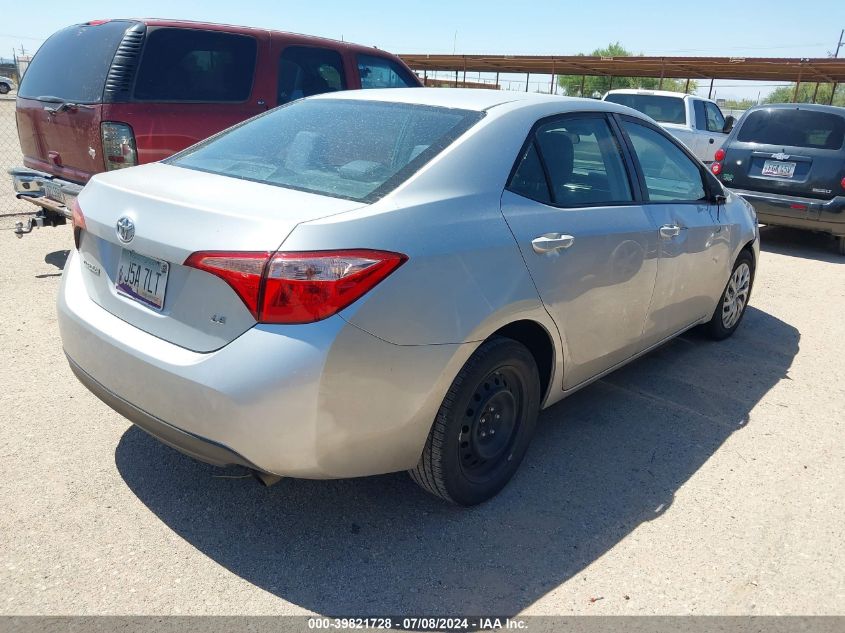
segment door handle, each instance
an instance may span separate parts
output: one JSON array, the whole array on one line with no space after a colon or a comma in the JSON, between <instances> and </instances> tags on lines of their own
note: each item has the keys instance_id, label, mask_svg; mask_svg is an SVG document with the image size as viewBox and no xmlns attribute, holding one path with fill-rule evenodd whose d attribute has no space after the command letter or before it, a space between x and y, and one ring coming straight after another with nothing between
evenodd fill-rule
<instances>
[{"instance_id":1,"label":"door handle","mask_svg":"<svg viewBox=\"0 0 845 633\"><path fill-rule=\"evenodd\" d=\"M535 252L539 254L547 253L571 247L575 239L572 235L565 235L558 233L547 233L532 240L532 247Z\"/></svg>"},{"instance_id":2,"label":"door handle","mask_svg":"<svg viewBox=\"0 0 845 633\"><path fill-rule=\"evenodd\" d=\"M675 237L679 235L681 231L681 227L677 225L662 225L659 230L660 236L664 238L671 238Z\"/></svg>"}]
</instances>

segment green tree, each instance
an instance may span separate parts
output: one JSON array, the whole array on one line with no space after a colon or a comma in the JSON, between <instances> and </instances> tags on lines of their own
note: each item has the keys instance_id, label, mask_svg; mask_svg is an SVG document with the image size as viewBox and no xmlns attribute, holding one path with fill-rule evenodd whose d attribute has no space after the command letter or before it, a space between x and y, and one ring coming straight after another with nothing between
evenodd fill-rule
<instances>
[{"instance_id":1,"label":"green tree","mask_svg":"<svg viewBox=\"0 0 845 633\"><path fill-rule=\"evenodd\" d=\"M793 97L795 92L795 83L788 86L783 86L776 89L769 94L764 100L765 103L786 103L793 102ZM813 94L815 90L815 84L811 83L802 83L799 88L797 97L794 101L801 103L809 103L813 101ZM816 96L815 103L829 104L830 100L832 84L820 84ZM837 90L834 96L833 105L845 106L845 90L840 86Z\"/></svg>"},{"instance_id":2,"label":"green tree","mask_svg":"<svg viewBox=\"0 0 845 633\"><path fill-rule=\"evenodd\" d=\"M609 77L599 76L587 76L583 78L584 84L583 96L581 95L582 75L560 75L557 82L567 96L600 97L611 88ZM659 78L636 77L613 77L612 89L623 88L635 88L656 90L660 84ZM618 42L610 43L607 47L594 50L590 55L598 57L627 57L633 55ZM661 89L670 91L683 92L687 80L681 80L664 78ZM697 82L690 80L689 89L690 94L697 88Z\"/></svg>"}]
</instances>

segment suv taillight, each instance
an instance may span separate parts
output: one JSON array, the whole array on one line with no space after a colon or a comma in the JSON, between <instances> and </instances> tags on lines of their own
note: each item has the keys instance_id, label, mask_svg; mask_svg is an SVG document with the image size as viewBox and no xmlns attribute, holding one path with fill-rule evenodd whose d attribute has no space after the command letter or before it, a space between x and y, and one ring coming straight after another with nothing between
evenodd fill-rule
<instances>
[{"instance_id":1,"label":"suv taillight","mask_svg":"<svg viewBox=\"0 0 845 633\"><path fill-rule=\"evenodd\" d=\"M404 254L356 248L356 250L300 252L197 252L187 258L183 265L206 271L219 277L233 288L257 321L268 323L300 324L322 320L349 306L383 280L408 259Z\"/></svg>"},{"instance_id":2,"label":"suv taillight","mask_svg":"<svg viewBox=\"0 0 845 633\"><path fill-rule=\"evenodd\" d=\"M131 127L127 124L107 121L101 123L101 134L105 167L106 171L120 169L137 165L137 153L135 137Z\"/></svg>"},{"instance_id":3,"label":"suv taillight","mask_svg":"<svg viewBox=\"0 0 845 633\"><path fill-rule=\"evenodd\" d=\"M86 225L84 216L77 200L75 197L71 203L72 218L72 222L74 242L76 249L79 250L81 239L81 232L86 229Z\"/></svg>"}]
</instances>

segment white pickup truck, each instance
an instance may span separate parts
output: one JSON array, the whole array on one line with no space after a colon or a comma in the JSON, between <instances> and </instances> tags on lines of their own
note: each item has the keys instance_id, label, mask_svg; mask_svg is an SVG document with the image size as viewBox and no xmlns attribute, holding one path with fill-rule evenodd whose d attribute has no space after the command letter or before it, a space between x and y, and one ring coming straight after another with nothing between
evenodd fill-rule
<instances>
[{"instance_id":1,"label":"white pickup truck","mask_svg":"<svg viewBox=\"0 0 845 633\"><path fill-rule=\"evenodd\" d=\"M693 95L664 91L654 91L631 89L610 90L602 99L627 106L646 114L688 147L702 162L709 163L713 161L715 152L721 147L736 121L732 116L724 117L718 105L713 101Z\"/></svg>"}]
</instances>

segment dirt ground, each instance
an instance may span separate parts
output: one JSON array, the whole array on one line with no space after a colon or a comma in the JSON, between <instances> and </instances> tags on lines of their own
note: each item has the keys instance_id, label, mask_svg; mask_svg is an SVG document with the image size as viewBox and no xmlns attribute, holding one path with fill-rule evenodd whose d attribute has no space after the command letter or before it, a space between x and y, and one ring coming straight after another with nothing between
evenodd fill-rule
<instances>
[{"instance_id":1,"label":"dirt ground","mask_svg":"<svg viewBox=\"0 0 845 633\"><path fill-rule=\"evenodd\" d=\"M330 482L287 480L265 489L241 470L204 466L154 441L97 400L73 379L63 356L53 309L61 271L72 241L69 227L39 230L19 241L11 234L11 218L0 218L0 585L0 614L404 614L845 614L845 262L828 238L781 229L765 229L758 277L747 317L734 339L714 344L693 333L673 342L544 412L532 447L516 479L493 501L471 510L453 508L425 495L404 474Z\"/></svg>"}]
</instances>

